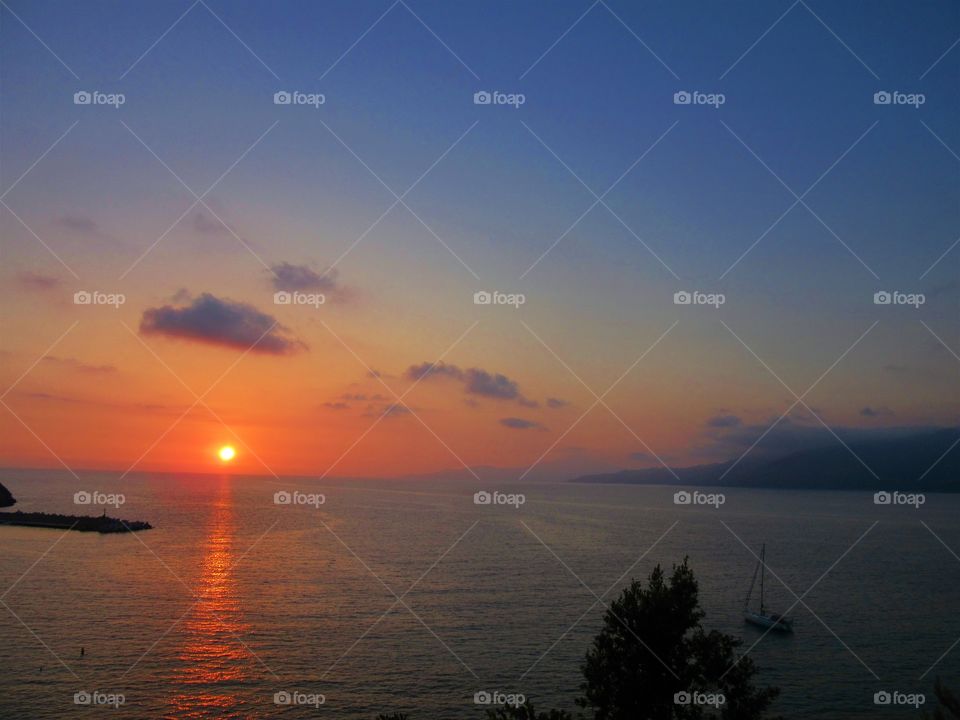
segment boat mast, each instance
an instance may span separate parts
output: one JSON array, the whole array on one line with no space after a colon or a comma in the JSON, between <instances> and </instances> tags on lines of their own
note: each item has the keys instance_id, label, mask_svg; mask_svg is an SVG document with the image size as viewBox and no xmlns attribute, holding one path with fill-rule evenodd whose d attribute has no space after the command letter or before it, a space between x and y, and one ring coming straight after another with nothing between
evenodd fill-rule
<instances>
[{"instance_id":1,"label":"boat mast","mask_svg":"<svg viewBox=\"0 0 960 720\"><path fill-rule=\"evenodd\" d=\"M749 611L749 606L750 600L752 596L752 592L754 588L756 583L757 575L760 569L760 561L755 565L755 569L747 595L745 601L744 607L744 611Z\"/></svg>"},{"instance_id":2,"label":"boat mast","mask_svg":"<svg viewBox=\"0 0 960 720\"><path fill-rule=\"evenodd\" d=\"M760 564L762 567L760 571L760 614L764 616L764 586L765 564L765 542L762 546Z\"/></svg>"}]
</instances>

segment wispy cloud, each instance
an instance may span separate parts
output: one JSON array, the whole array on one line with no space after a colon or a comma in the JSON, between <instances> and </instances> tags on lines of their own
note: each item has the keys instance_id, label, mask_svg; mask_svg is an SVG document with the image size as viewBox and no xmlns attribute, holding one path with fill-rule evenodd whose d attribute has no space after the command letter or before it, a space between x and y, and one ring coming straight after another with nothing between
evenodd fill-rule
<instances>
[{"instance_id":1,"label":"wispy cloud","mask_svg":"<svg viewBox=\"0 0 960 720\"><path fill-rule=\"evenodd\" d=\"M108 374L117 372L117 368L112 365L95 365L84 362L76 358L68 357L46 356L42 360L49 365L55 365L62 368L88 374Z\"/></svg>"},{"instance_id":2,"label":"wispy cloud","mask_svg":"<svg viewBox=\"0 0 960 720\"><path fill-rule=\"evenodd\" d=\"M546 430L546 427L540 423L522 418L512 417L499 419L500 424L505 427L518 430L535 429Z\"/></svg>"},{"instance_id":3,"label":"wispy cloud","mask_svg":"<svg viewBox=\"0 0 960 720\"><path fill-rule=\"evenodd\" d=\"M18 284L25 289L42 292L60 289L64 284L63 280L54 276L39 273L31 271L22 271L17 274L16 279Z\"/></svg>"},{"instance_id":4,"label":"wispy cloud","mask_svg":"<svg viewBox=\"0 0 960 720\"><path fill-rule=\"evenodd\" d=\"M406 378L413 380L436 378L449 378L461 382L467 394L494 399L513 400L526 407L537 407L538 403L527 398L521 393L517 382L500 373L492 373L480 368L463 369L455 365L442 363L434 364L426 362L417 365L410 366L406 372Z\"/></svg>"}]
</instances>

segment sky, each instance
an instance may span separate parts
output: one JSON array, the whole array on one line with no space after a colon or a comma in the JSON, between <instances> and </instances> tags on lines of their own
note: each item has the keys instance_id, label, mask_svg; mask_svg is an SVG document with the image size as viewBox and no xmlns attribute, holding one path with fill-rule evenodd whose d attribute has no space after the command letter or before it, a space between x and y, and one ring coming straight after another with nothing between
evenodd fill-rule
<instances>
[{"instance_id":1,"label":"sky","mask_svg":"<svg viewBox=\"0 0 960 720\"><path fill-rule=\"evenodd\" d=\"M555 473L721 461L804 437L960 424L960 99L960 6L950 2L549 2L247 2L83 3L5 0L0 15L0 466L199 472L219 470L218 447L234 445L236 472L369 477L491 466ZM476 292L498 293L504 303L476 304ZM275 104L277 92L300 93L298 103ZM676 293L697 293L692 304L676 304ZM93 93L91 104L76 104L76 93ZM484 91L504 102L475 103Z\"/></svg>"}]
</instances>

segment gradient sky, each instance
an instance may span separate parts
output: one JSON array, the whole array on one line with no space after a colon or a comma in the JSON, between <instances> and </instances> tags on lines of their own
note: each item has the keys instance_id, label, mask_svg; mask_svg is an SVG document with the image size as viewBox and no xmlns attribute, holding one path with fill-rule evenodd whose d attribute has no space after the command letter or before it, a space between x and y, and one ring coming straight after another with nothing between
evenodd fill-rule
<instances>
[{"instance_id":1,"label":"gradient sky","mask_svg":"<svg viewBox=\"0 0 960 720\"><path fill-rule=\"evenodd\" d=\"M0 465L188 471L215 470L217 446L236 444L239 472L392 475L477 465L574 470L695 463L738 456L794 403L805 391L829 370L769 439L786 442L797 432L955 425L960 419L960 112L960 6L953 2L791 2L697 3L318 2L83 3L8 0L0 13L0 300L2 307ZM472 294L481 289L526 294L524 307L476 306ZM325 293L323 307L274 305L276 288ZM720 309L674 305L677 290L724 293ZM320 108L274 105L277 90L325 94ZM75 291L123 293L121 308L74 305ZM75 91L124 93L123 107L74 105ZM477 90L525 94L523 107L474 105ZM925 294L921 308L874 305L880 290ZM721 108L673 104L680 90L725 94ZM875 105L874 92L923 93L922 107ZM393 405L416 380L410 368L443 359L444 364ZM245 353L251 335L276 320L266 342Z\"/></svg>"}]
</instances>

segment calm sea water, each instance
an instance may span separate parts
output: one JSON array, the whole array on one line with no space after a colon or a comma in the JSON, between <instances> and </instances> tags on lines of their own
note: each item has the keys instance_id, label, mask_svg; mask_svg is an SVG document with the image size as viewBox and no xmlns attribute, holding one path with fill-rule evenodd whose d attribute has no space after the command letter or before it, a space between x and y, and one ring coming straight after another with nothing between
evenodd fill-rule
<instances>
[{"instance_id":1,"label":"calm sea water","mask_svg":"<svg viewBox=\"0 0 960 720\"><path fill-rule=\"evenodd\" d=\"M378 712L408 711L414 720L483 717L472 697L480 690L522 693L540 706L575 709L582 657L601 623L602 607L591 592L613 598L631 577L645 577L657 562L669 566L687 554L699 579L706 626L740 636L760 668L760 681L782 688L777 710L787 718L918 717L912 709L875 707L872 696L880 690L926 693L930 708L934 675L960 687L960 646L939 659L960 638L960 561L940 541L960 553L960 496L928 495L922 508L876 506L868 494L723 489L727 501L719 509L673 505L674 488L556 484L488 487L527 496L521 508L474 505L476 487L440 482L327 482L198 476L117 476L20 471L3 473L2 480L19 499L18 509L77 512L72 496L79 490L124 493L125 505L107 514L150 521L156 528L140 534L108 536L0 526L0 619L0 717L302 717L375 718ZM797 619L794 636L766 635L742 623L741 608L756 561L740 541L757 550L765 541L769 567L805 602L790 613ZM273 493L283 490L325 494L321 507L276 505ZM74 705L75 692L123 694L118 710ZM768 604L777 611L787 609L796 599L777 579L767 576ZM277 706L274 694L323 695L323 706Z\"/></svg>"}]
</instances>

